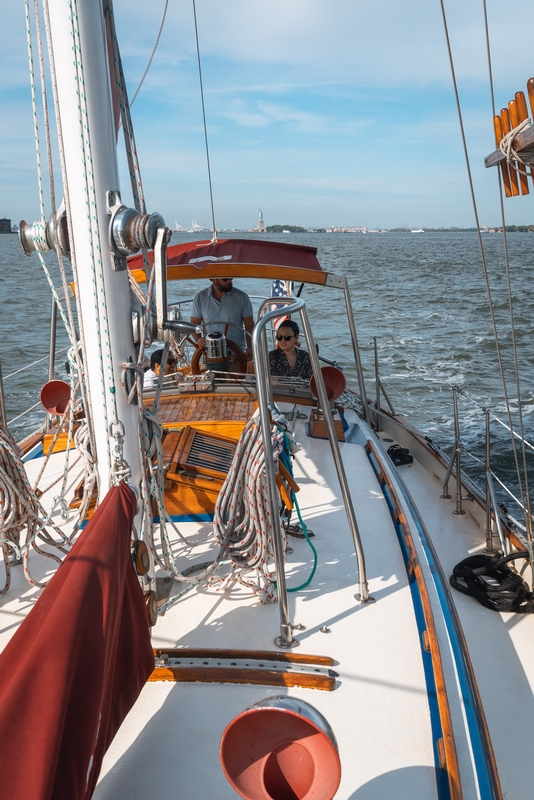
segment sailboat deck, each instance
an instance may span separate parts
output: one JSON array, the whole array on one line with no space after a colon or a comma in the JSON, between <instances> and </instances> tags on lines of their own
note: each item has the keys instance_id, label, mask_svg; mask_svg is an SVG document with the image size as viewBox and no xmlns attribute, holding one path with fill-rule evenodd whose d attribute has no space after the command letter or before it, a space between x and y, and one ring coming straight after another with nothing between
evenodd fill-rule
<instances>
[{"instance_id":1,"label":"sailboat deck","mask_svg":"<svg viewBox=\"0 0 534 800\"><path fill-rule=\"evenodd\" d=\"M501 780L506 798L522 798L530 795L534 779L534 767L531 756L530 738L531 724L534 714L534 614L498 613L482 606L474 599L453 590L455 604L467 642L482 699ZM452 515L455 505L453 500L435 502L442 492L442 483L415 461L412 468L401 468L401 473L424 519L446 575L450 575L455 565L466 557L483 551L485 544L484 535L469 512L469 501L464 502L465 516ZM530 569L526 569L524 579L530 581Z\"/></svg>"},{"instance_id":2,"label":"sailboat deck","mask_svg":"<svg viewBox=\"0 0 534 800\"><path fill-rule=\"evenodd\" d=\"M148 683L108 753L95 797L99 800L137 798L159 794L187 798L237 797L217 765L220 738L229 721L253 702L269 696L287 694L307 700L326 716L338 740L343 773L338 799L365 796L431 799L437 796L428 699L419 638L406 573L387 507L363 447L349 444L342 445L367 558L370 591L377 603L365 605L356 602L356 559L340 494L327 441L307 438L300 420L296 436L302 447L295 459L295 475L301 488L298 497L304 519L315 534L314 543L319 556L315 578L305 590L288 595L292 622L305 626L295 633L300 643L297 653L332 656L338 677L332 693L308 689L219 684ZM213 588L200 587L178 602L160 621L153 632L154 648L193 647L276 651L273 642L279 631L279 610L277 604L262 605L253 594L240 586L222 593ZM286 573L289 587L304 583L311 568L312 554L305 540L291 539ZM200 542L210 533L211 524L184 523L179 526L186 538ZM194 558L182 562L182 566L211 557L215 551L208 541L198 546ZM142 758L143 776L129 768ZM191 764L210 764L210 769L193 769Z\"/></svg>"},{"instance_id":3,"label":"sailboat deck","mask_svg":"<svg viewBox=\"0 0 534 800\"><path fill-rule=\"evenodd\" d=\"M147 684L108 751L95 795L96 800L134 800L161 793L196 800L237 797L219 767L218 747L226 725L250 704L266 697L285 694L306 700L323 713L337 736L342 766L342 781L336 797L342 800L364 800L369 797L432 798L438 796L428 687L422 660L421 638L405 567L388 507L362 442L340 444L365 551L370 591L375 604L358 604L356 559L328 442L307 437L303 420L297 419L295 437L300 447L295 458L295 476L301 488L298 498L305 522L314 531L318 560L317 571L309 587L289 595L291 621L305 628L294 632L300 643L296 653L332 657L336 679L334 691L246 684L161 682ZM533 777L528 741L534 705L534 618L490 611L455 591L454 598L468 643L506 797L528 797ZM262 605L251 592L235 584L226 592L203 584L186 595L161 618L153 632L154 648L198 648L277 652L272 640L280 633L278 604ZM460 559L483 548L485 539L472 515L453 516L454 502L438 500L442 484L416 461L398 469L419 508L447 576ZM0 598L0 646L4 645L33 605L40 591L24 582L22 567L14 566L12 590ZM193 548L183 548L173 530L169 532L181 569L212 559L216 552L209 523L185 522L178 526ZM474 755L461 731L467 726L460 693L448 692L466 800L478 797L471 774ZM301 585L309 575L313 556L305 540L290 538L286 570L289 587ZM457 679L439 603L432 588L432 571L417 546L430 589L448 684L453 686ZM41 485L47 486L62 477L64 453L53 454ZM39 579L52 574L56 564L32 554L33 575ZM30 481L39 473L40 458L26 464ZM77 485L79 466L69 472L69 492ZM516 736L510 736L510 718Z\"/></svg>"}]
</instances>

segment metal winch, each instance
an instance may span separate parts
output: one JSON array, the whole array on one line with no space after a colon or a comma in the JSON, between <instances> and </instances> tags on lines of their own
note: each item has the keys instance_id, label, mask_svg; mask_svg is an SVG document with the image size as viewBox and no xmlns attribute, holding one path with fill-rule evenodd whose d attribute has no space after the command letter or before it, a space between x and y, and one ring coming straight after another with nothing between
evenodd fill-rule
<instances>
[{"instance_id":1,"label":"metal winch","mask_svg":"<svg viewBox=\"0 0 534 800\"><path fill-rule=\"evenodd\" d=\"M228 372L230 360L228 355L226 337L222 332L215 331L207 333L205 337L206 346L205 357L205 361L207 368L219 371Z\"/></svg>"}]
</instances>

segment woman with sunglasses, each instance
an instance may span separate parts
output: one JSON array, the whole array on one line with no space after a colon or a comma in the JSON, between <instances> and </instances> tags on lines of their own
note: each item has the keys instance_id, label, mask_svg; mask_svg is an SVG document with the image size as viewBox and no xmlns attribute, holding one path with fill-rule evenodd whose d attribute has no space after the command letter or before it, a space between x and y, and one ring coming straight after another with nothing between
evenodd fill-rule
<instances>
[{"instance_id":1,"label":"woman with sunglasses","mask_svg":"<svg viewBox=\"0 0 534 800\"><path fill-rule=\"evenodd\" d=\"M299 329L297 323L291 320L286 320L281 323L276 332L277 348L269 352L270 371L272 376L289 377L297 377L308 379L313 375L309 354L298 347Z\"/></svg>"}]
</instances>

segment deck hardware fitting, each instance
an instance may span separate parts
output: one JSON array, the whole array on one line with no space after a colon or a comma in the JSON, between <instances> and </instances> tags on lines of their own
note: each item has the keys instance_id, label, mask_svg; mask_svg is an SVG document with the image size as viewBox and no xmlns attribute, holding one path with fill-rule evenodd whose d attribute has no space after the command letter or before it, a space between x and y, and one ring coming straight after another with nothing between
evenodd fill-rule
<instances>
[{"instance_id":1,"label":"deck hardware fitting","mask_svg":"<svg viewBox=\"0 0 534 800\"><path fill-rule=\"evenodd\" d=\"M364 597L359 593L358 593L354 595L354 596L357 601L360 602L367 604L372 604L376 602L376 598L370 595L366 596L368 597Z\"/></svg>"}]
</instances>

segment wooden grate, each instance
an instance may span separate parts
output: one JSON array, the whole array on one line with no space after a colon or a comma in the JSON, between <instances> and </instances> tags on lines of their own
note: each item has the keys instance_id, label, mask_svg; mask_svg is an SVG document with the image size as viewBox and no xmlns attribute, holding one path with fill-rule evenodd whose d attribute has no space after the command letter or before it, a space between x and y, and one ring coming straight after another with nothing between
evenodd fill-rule
<instances>
[{"instance_id":1,"label":"wooden grate","mask_svg":"<svg viewBox=\"0 0 534 800\"><path fill-rule=\"evenodd\" d=\"M168 467L171 473L183 471L196 475L204 475L225 478L230 468L237 444L236 440L199 430L189 426L185 427L178 431L170 431L165 438L163 450L165 467Z\"/></svg>"}]
</instances>

